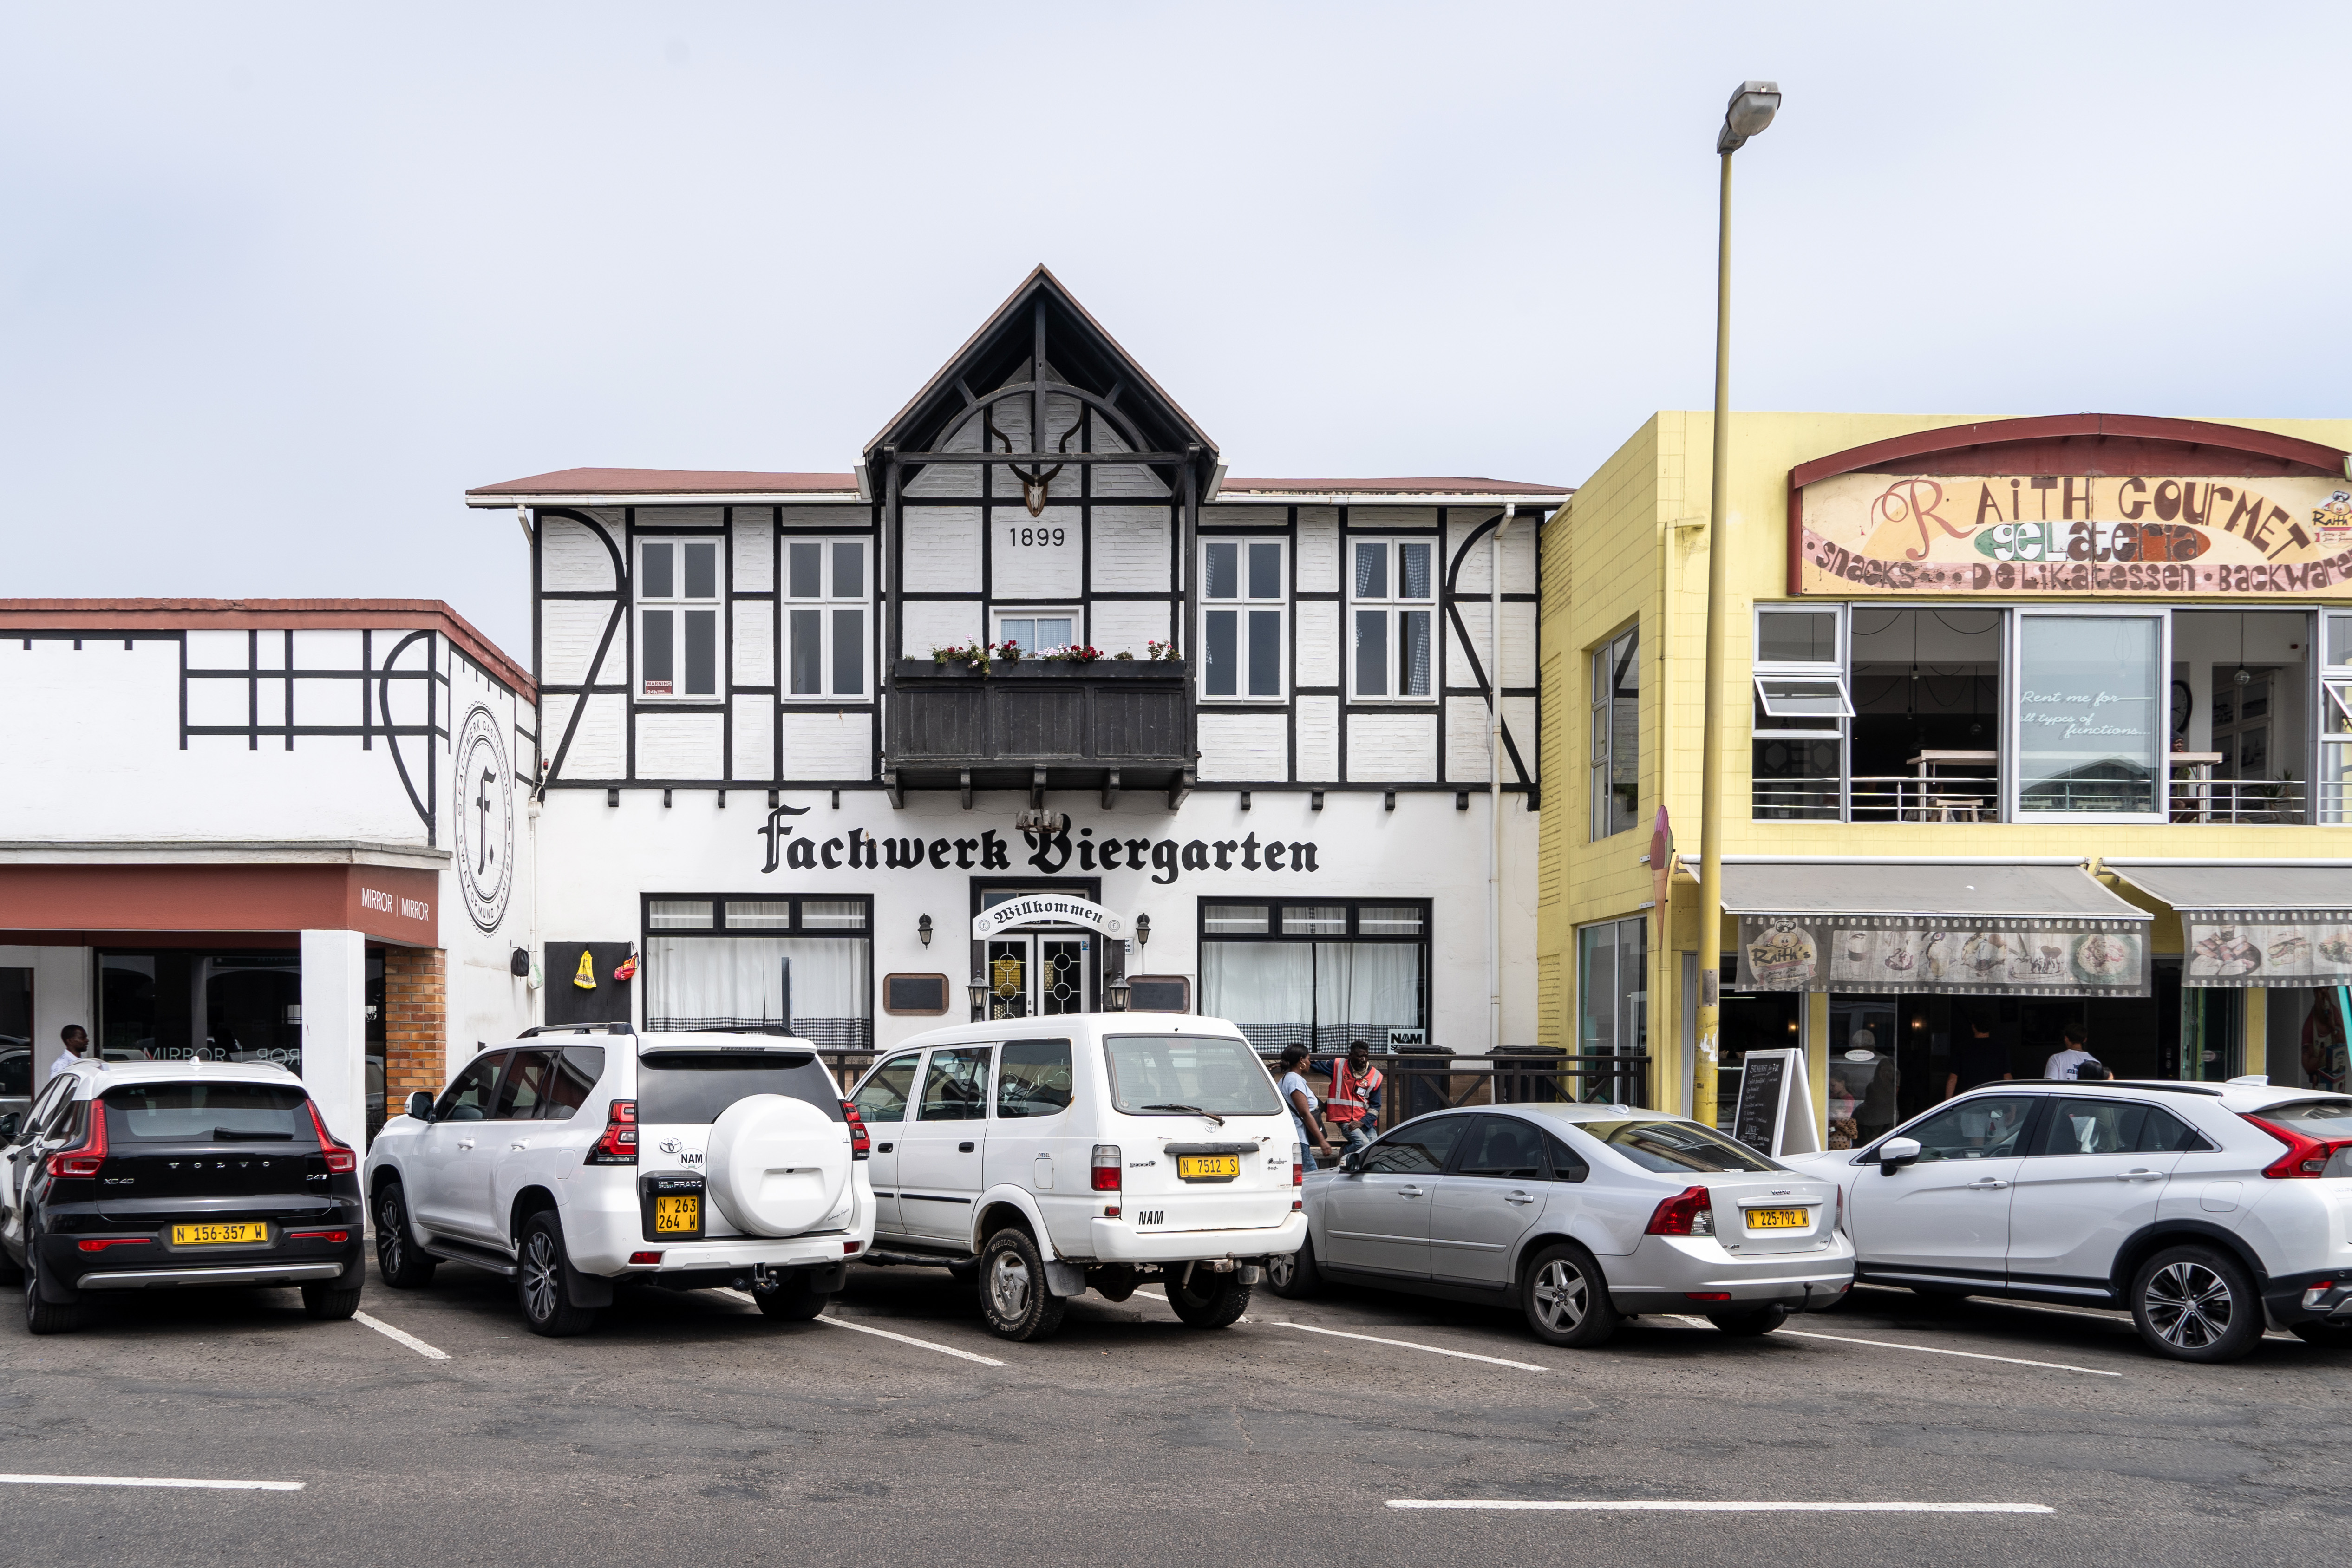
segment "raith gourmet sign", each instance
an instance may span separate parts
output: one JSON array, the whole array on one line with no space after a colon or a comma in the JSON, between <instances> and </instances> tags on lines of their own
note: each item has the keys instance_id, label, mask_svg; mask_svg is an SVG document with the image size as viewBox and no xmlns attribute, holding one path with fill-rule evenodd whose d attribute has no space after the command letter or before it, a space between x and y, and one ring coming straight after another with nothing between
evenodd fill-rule
<instances>
[{"instance_id":1,"label":"raith gourmet sign","mask_svg":"<svg viewBox=\"0 0 2352 1568\"><path fill-rule=\"evenodd\" d=\"M2343 479L2307 477L1968 476L1850 472L1806 485L1793 496L1797 592L1843 596L1977 594L2142 597L2169 595L2352 599L2352 490Z\"/></svg>"}]
</instances>

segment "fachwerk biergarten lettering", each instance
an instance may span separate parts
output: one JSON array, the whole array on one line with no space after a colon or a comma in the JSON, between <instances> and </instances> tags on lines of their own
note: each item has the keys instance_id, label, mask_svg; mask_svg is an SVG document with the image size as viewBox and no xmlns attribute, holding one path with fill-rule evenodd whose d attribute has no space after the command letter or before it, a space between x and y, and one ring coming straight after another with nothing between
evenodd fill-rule
<instances>
[{"instance_id":1,"label":"fachwerk biergarten lettering","mask_svg":"<svg viewBox=\"0 0 2352 1568\"><path fill-rule=\"evenodd\" d=\"M1023 831L1008 837L991 827L971 836L929 837L869 835L862 826L819 839L784 819L807 814L809 808L778 805L756 832L766 847L762 872L823 869L1011 871L1017 864L1048 876L1074 868L1083 871L1130 870L1149 872L1154 884L1171 885L1185 872L1261 871L1315 873L1320 869L1318 844L1264 838L1253 832L1238 838L1216 840L1127 837L1085 826L1050 832Z\"/></svg>"}]
</instances>

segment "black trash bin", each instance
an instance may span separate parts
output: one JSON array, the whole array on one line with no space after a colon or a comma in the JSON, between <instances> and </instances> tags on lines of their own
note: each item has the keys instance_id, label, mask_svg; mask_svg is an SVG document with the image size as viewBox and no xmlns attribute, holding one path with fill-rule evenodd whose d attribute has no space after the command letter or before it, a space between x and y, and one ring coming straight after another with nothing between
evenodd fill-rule
<instances>
[{"instance_id":1,"label":"black trash bin","mask_svg":"<svg viewBox=\"0 0 2352 1568\"><path fill-rule=\"evenodd\" d=\"M1388 1121L1391 1126L1446 1107L1448 1076L1442 1070L1441 1062L1455 1054L1450 1049L1433 1043L1391 1046L1398 1080L1383 1095L1393 1108Z\"/></svg>"}]
</instances>

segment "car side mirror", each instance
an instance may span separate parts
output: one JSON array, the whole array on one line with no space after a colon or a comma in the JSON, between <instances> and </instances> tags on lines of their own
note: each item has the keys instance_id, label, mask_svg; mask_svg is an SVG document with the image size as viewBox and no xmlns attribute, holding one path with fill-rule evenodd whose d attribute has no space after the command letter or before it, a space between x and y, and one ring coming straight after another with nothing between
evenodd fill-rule
<instances>
[{"instance_id":1,"label":"car side mirror","mask_svg":"<svg viewBox=\"0 0 2352 1568\"><path fill-rule=\"evenodd\" d=\"M407 1097L404 1108L404 1113L410 1118L422 1122L429 1123L433 1119L434 1097L427 1091L419 1090L411 1092Z\"/></svg>"},{"instance_id":2,"label":"car side mirror","mask_svg":"<svg viewBox=\"0 0 2352 1568\"><path fill-rule=\"evenodd\" d=\"M1876 1152L1883 1175L1892 1175L1898 1167L1910 1163L1918 1159L1922 1152L1922 1147L1917 1141L1908 1138L1892 1138L1881 1144Z\"/></svg>"},{"instance_id":3,"label":"car side mirror","mask_svg":"<svg viewBox=\"0 0 2352 1568\"><path fill-rule=\"evenodd\" d=\"M1360 1154L1357 1152L1351 1151L1339 1158L1337 1166L1338 1172L1346 1174L1355 1174L1360 1168Z\"/></svg>"}]
</instances>

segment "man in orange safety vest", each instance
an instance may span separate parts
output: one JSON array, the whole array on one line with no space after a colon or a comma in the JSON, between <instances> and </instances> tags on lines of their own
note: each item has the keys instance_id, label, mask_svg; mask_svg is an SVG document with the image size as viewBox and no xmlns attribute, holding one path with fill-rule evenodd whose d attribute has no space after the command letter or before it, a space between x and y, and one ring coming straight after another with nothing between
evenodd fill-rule
<instances>
[{"instance_id":1,"label":"man in orange safety vest","mask_svg":"<svg viewBox=\"0 0 2352 1568\"><path fill-rule=\"evenodd\" d=\"M1325 1121L1343 1136L1350 1152L1367 1147L1376 1137L1384 1077L1371 1063L1369 1045L1361 1040L1351 1042L1345 1058L1333 1061Z\"/></svg>"}]
</instances>

